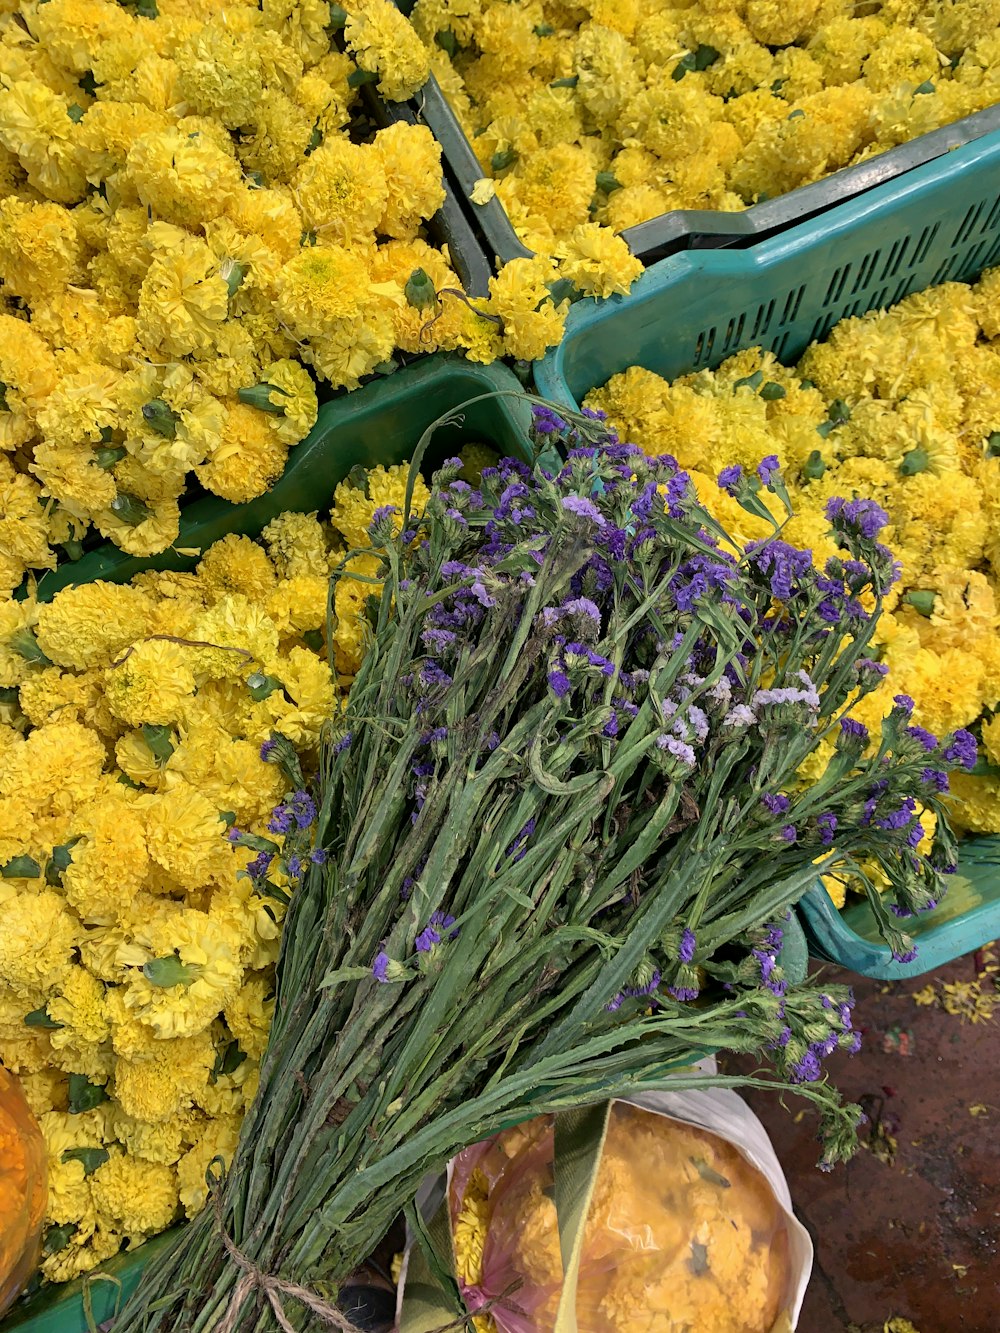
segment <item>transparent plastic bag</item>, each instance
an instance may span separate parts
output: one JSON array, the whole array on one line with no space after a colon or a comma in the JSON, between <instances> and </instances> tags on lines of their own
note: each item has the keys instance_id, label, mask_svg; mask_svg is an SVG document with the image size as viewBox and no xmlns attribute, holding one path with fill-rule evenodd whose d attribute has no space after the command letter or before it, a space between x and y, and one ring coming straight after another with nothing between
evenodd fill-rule
<instances>
[{"instance_id":1,"label":"transparent plastic bag","mask_svg":"<svg viewBox=\"0 0 1000 1333\"><path fill-rule=\"evenodd\" d=\"M553 1117L534 1119L467 1149L449 1164L445 1211L438 1214L438 1236L450 1250L459 1289L480 1333L771 1333L794 1329L811 1268L812 1250L808 1237L792 1214L786 1183L763 1127L736 1093L715 1090L653 1094L611 1104L602 1141L574 1154L566 1136L557 1139ZM400 1326L404 1333L419 1333L448 1323L449 1306L435 1302L421 1258L411 1249L415 1272L401 1287Z\"/></svg>"},{"instance_id":2,"label":"transparent plastic bag","mask_svg":"<svg viewBox=\"0 0 1000 1333\"><path fill-rule=\"evenodd\" d=\"M39 1261L42 1229L47 1201L46 1148L40 1128L14 1075L0 1065L0 1314L7 1310L33 1273Z\"/></svg>"}]
</instances>

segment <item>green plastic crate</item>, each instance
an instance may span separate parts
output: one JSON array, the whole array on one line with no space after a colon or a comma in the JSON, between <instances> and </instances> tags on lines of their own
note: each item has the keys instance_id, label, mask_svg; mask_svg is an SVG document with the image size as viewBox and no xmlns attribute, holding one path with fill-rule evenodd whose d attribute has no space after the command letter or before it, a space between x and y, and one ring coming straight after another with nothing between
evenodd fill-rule
<instances>
[{"instance_id":1,"label":"green plastic crate","mask_svg":"<svg viewBox=\"0 0 1000 1333\"><path fill-rule=\"evenodd\" d=\"M565 340L534 368L538 392L557 403L579 405L590 390L635 364L671 379L705 367L713 368L740 349L761 345L787 364L794 363L812 341L825 338L838 320L890 306L908 294L950 280L973 280L984 269L1000 262L1000 130L907 174L751 248L687 252L669 257L645 271L628 296L578 302L569 310ZM868 976L896 979L920 974L1000 937L1000 837L978 837L965 842L958 874L942 906L907 923L919 950L911 964L895 963L866 903L839 914L819 885L799 905L813 953Z\"/></svg>"},{"instance_id":2,"label":"green plastic crate","mask_svg":"<svg viewBox=\"0 0 1000 1333\"><path fill-rule=\"evenodd\" d=\"M445 355L428 358L387 378L322 406L314 430L292 452L284 475L267 494L242 507L214 498L200 499L183 512L181 533L174 549L142 560L107 545L44 576L39 585L39 597L46 601L63 587L99 579L125 582L143 569L189 570L197 564L202 549L231 532L255 536L279 513L290 510L305 512L329 509L334 488L354 466L394 465L408 460L424 430L444 414L463 409L458 419L434 433L427 460L431 468L472 440L488 444L501 453L529 460L533 452L526 433L531 414L518 379L503 366L479 366ZM87 1333L83 1280L44 1289L13 1308L0 1322L1 1333ZM170 1243L175 1233L165 1233L130 1253L122 1253L100 1267L115 1280L89 1281L92 1312L97 1325L113 1317L117 1305L134 1290L144 1265ZM181 554L176 547L198 554Z\"/></svg>"}]
</instances>

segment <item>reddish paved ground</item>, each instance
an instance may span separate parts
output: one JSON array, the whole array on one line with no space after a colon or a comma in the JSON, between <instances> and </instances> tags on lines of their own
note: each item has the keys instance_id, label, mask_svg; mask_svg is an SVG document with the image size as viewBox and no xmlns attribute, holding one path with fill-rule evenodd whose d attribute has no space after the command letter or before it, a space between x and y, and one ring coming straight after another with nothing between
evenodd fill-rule
<instances>
[{"instance_id":1,"label":"reddish paved ground","mask_svg":"<svg viewBox=\"0 0 1000 1333\"><path fill-rule=\"evenodd\" d=\"M830 1175L816 1171L815 1120L791 1099L787 1112L771 1094L754 1094L749 1099L766 1125L785 1170L798 1215L813 1236L817 1260L799 1326L800 1333L880 1333L889 1316L907 1317L920 1333L999 1333L1000 1315L1000 1006L994 1020L973 1025L940 1009L916 1006L911 996L929 982L974 981L978 972L972 956L913 982L891 983L861 981L827 968L829 979L855 984L857 1025L865 1031L864 1051L856 1057L834 1056L830 1069L846 1097L864 1104L872 1122L870 1147ZM992 979L982 986L991 995Z\"/></svg>"}]
</instances>

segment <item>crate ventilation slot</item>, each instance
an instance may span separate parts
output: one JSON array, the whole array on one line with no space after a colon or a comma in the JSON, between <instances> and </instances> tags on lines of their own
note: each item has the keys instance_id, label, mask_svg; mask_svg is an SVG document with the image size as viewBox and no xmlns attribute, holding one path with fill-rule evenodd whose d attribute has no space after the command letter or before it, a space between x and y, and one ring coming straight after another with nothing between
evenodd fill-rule
<instances>
[{"instance_id":1,"label":"crate ventilation slot","mask_svg":"<svg viewBox=\"0 0 1000 1333\"><path fill-rule=\"evenodd\" d=\"M931 226L925 227L920 237L910 263L912 268L924 261L940 228L940 223L935 223Z\"/></svg>"},{"instance_id":2,"label":"crate ventilation slot","mask_svg":"<svg viewBox=\"0 0 1000 1333\"><path fill-rule=\"evenodd\" d=\"M851 272L851 264L847 264L842 268L836 270L831 278L824 303L827 306L840 299Z\"/></svg>"},{"instance_id":3,"label":"crate ventilation slot","mask_svg":"<svg viewBox=\"0 0 1000 1333\"><path fill-rule=\"evenodd\" d=\"M1000 195L998 195L989 214L982 228L984 234L991 235L1000 227Z\"/></svg>"},{"instance_id":4,"label":"crate ventilation slot","mask_svg":"<svg viewBox=\"0 0 1000 1333\"><path fill-rule=\"evenodd\" d=\"M956 232L953 244L958 245L964 243L970 236L985 206L985 201L981 201L976 205L971 206L966 213Z\"/></svg>"},{"instance_id":5,"label":"crate ventilation slot","mask_svg":"<svg viewBox=\"0 0 1000 1333\"><path fill-rule=\"evenodd\" d=\"M894 277L897 273L909 248L910 237L906 236L894 241L887 256L885 265L881 275L882 280Z\"/></svg>"},{"instance_id":6,"label":"crate ventilation slot","mask_svg":"<svg viewBox=\"0 0 1000 1333\"><path fill-rule=\"evenodd\" d=\"M713 327L698 334L693 361L695 366L703 365L710 359L716 336L716 329Z\"/></svg>"},{"instance_id":7,"label":"crate ventilation slot","mask_svg":"<svg viewBox=\"0 0 1000 1333\"><path fill-rule=\"evenodd\" d=\"M786 298L783 312L779 323L783 325L793 322L796 318L806 289L803 285L790 291Z\"/></svg>"},{"instance_id":8,"label":"crate ventilation slot","mask_svg":"<svg viewBox=\"0 0 1000 1333\"><path fill-rule=\"evenodd\" d=\"M746 320L746 313L741 313L738 318L730 319L720 352L725 354L731 351L741 340Z\"/></svg>"},{"instance_id":9,"label":"crate ventilation slot","mask_svg":"<svg viewBox=\"0 0 1000 1333\"><path fill-rule=\"evenodd\" d=\"M766 334L770 325L773 316L775 303L773 299L765 305L760 305L750 334L751 340L756 340Z\"/></svg>"},{"instance_id":10,"label":"crate ventilation slot","mask_svg":"<svg viewBox=\"0 0 1000 1333\"><path fill-rule=\"evenodd\" d=\"M881 254L881 250L875 250L864 257L860 263L858 271L852 290L852 295L860 293L873 278L874 271Z\"/></svg>"}]
</instances>

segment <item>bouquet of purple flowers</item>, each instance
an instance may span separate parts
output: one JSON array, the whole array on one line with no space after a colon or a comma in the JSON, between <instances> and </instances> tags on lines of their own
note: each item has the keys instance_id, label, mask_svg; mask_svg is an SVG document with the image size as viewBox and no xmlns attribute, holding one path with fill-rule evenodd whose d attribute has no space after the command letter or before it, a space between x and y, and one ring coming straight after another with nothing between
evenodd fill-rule
<instances>
[{"instance_id":1,"label":"bouquet of purple flowers","mask_svg":"<svg viewBox=\"0 0 1000 1333\"><path fill-rule=\"evenodd\" d=\"M834 502L829 519L844 553L822 569L776 535L739 551L702 507L676 463L619 443L597 419L535 408L536 436L565 447L561 471L505 460L473 489L450 463L437 474L426 513L378 511L369 536L383 563L384 592L370 603L372 643L342 713L331 720L318 797L317 857L293 894L284 931L275 1019L259 1088L230 1171L171 1255L149 1271L115 1331L349 1327L335 1307L337 1289L404 1209L433 1262L434 1249L412 1204L421 1180L465 1146L524 1118L642 1090L703 1085L707 1077L687 1070L706 1049L757 1052L770 1071L751 1081L793 1088L818 1106L825 1163L851 1153L859 1109L842 1105L820 1068L830 1050L857 1048L847 993L785 978L779 952L787 912L833 860L860 876L875 865L892 887L872 904L898 955L910 949L898 919L937 901L956 854L939 799L949 766L971 759L964 735L930 747L900 697L876 749L849 709L884 673L865 653L895 567L877 534L884 517L869 501ZM757 477L724 478L749 508L763 485L782 495L781 477L766 459ZM804 761L829 738L833 757L816 782L799 777ZM921 809L938 816L934 851L922 855Z\"/></svg>"}]
</instances>

